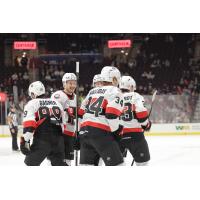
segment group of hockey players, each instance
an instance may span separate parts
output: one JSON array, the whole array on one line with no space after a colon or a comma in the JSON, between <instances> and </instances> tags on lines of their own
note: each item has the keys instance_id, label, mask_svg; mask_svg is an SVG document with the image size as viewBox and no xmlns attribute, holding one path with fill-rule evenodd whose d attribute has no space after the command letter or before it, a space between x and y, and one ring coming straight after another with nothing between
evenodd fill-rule
<instances>
[{"instance_id":1,"label":"group of hockey players","mask_svg":"<svg viewBox=\"0 0 200 200\"><path fill-rule=\"evenodd\" d=\"M50 98L45 98L45 86L39 81L31 83L28 90L31 99L24 108L23 129L23 136L21 137L20 146L21 152L26 155L24 163L29 166L35 166L39 165L47 158L50 162L52 166L69 166L74 158L74 151L80 151L79 165L91 165L96 166L100 165L100 159L107 166L125 165L124 158L128 150L130 152L136 165L146 165L150 159L150 155L148 145L144 135L144 131L149 131L151 127L148 112L144 105L144 98L136 92L136 84L133 78L129 76L121 76L120 72L116 67L107 66L102 69L100 74L94 76L93 81L93 89L91 89L79 107L77 107L75 90L77 86L77 76L73 73L65 73L62 79L63 85L63 89L53 93ZM80 128L76 132L76 125ZM78 120L78 125L76 123Z\"/></svg>"}]
</instances>

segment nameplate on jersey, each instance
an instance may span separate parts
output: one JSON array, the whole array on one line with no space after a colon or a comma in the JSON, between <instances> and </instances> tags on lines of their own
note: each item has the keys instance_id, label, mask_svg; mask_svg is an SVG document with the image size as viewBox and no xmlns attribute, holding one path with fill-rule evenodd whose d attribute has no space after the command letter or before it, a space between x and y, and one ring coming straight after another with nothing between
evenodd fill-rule
<instances>
[{"instance_id":1,"label":"nameplate on jersey","mask_svg":"<svg viewBox=\"0 0 200 200\"><path fill-rule=\"evenodd\" d=\"M132 96L126 96L125 95L124 100L129 101L127 100L132 100Z\"/></svg>"},{"instance_id":2,"label":"nameplate on jersey","mask_svg":"<svg viewBox=\"0 0 200 200\"><path fill-rule=\"evenodd\" d=\"M97 94L104 94L106 91L106 89L94 89L96 90L92 90L90 93L90 95Z\"/></svg>"},{"instance_id":3,"label":"nameplate on jersey","mask_svg":"<svg viewBox=\"0 0 200 200\"><path fill-rule=\"evenodd\" d=\"M41 100L39 101L40 105L41 106L45 106L52 105L56 105L56 102L55 101L47 100Z\"/></svg>"}]
</instances>

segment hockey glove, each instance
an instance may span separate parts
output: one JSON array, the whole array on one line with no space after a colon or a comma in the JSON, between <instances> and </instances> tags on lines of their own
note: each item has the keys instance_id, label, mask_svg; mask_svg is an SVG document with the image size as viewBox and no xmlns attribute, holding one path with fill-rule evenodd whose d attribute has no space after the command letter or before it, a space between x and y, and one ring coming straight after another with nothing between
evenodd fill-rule
<instances>
[{"instance_id":1,"label":"hockey glove","mask_svg":"<svg viewBox=\"0 0 200 200\"><path fill-rule=\"evenodd\" d=\"M21 137L20 140L20 149L23 154L26 155L30 154L30 139L29 141L25 141L23 137Z\"/></svg>"},{"instance_id":2,"label":"hockey glove","mask_svg":"<svg viewBox=\"0 0 200 200\"><path fill-rule=\"evenodd\" d=\"M75 118L76 112L76 108L74 107L70 107L66 109L67 112L70 117Z\"/></svg>"},{"instance_id":3,"label":"hockey glove","mask_svg":"<svg viewBox=\"0 0 200 200\"><path fill-rule=\"evenodd\" d=\"M142 126L142 127L144 130L145 131L150 131L152 123L150 120L146 126Z\"/></svg>"},{"instance_id":4,"label":"hockey glove","mask_svg":"<svg viewBox=\"0 0 200 200\"><path fill-rule=\"evenodd\" d=\"M116 131L112 132L113 136L114 136L115 140L119 142L121 139L121 138L123 127L122 125L119 125L119 127Z\"/></svg>"},{"instance_id":5,"label":"hockey glove","mask_svg":"<svg viewBox=\"0 0 200 200\"><path fill-rule=\"evenodd\" d=\"M76 112L76 108L74 107L70 107L66 109L65 109L68 115L68 119L67 123L71 124L72 125L76 124L74 122Z\"/></svg>"},{"instance_id":6,"label":"hockey glove","mask_svg":"<svg viewBox=\"0 0 200 200\"><path fill-rule=\"evenodd\" d=\"M72 125L75 125L74 118L70 116L68 116L68 121L66 122Z\"/></svg>"}]
</instances>

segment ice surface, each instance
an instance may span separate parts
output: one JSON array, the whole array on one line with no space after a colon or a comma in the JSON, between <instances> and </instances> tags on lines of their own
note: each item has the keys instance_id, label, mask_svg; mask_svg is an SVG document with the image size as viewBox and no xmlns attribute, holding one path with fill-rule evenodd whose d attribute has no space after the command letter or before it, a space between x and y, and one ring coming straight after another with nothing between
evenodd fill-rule
<instances>
[{"instance_id":1,"label":"ice surface","mask_svg":"<svg viewBox=\"0 0 200 200\"><path fill-rule=\"evenodd\" d=\"M200 136L148 136L146 138L149 145L151 156L151 160L149 164L151 166L179 166L192 165L197 166L195 165L200 165ZM24 165L24 156L19 152L13 152L11 149L11 138L0 138L0 166L5 165L15 166ZM128 154L126 160L126 164L130 166L132 161L132 158L130 154ZM41 164L44 166L48 166L48 162L46 160Z\"/></svg>"}]
</instances>

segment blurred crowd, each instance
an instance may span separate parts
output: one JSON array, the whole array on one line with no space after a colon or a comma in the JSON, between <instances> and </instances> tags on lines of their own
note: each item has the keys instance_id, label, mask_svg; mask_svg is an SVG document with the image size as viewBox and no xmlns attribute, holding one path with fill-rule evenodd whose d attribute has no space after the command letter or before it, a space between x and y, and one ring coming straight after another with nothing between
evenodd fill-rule
<instances>
[{"instance_id":1,"label":"blurred crowd","mask_svg":"<svg viewBox=\"0 0 200 200\"><path fill-rule=\"evenodd\" d=\"M200 90L200 86L199 82L200 78L200 61L193 59L194 53L194 40L191 36L179 35L162 34L157 36L146 37L143 41L140 47L137 51L135 57L130 57L128 60L124 59L119 59L113 64L118 65L122 73L132 75L136 80L138 87L137 89L139 93L144 94L151 94L155 87L159 92L159 94L177 94L188 93L192 95L199 94ZM126 55L121 55L121 58L126 57Z\"/></svg>"},{"instance_id":2,"label":"blurred crowd","mask_svg":"<svg viewBox=\"0 0 200 200\"><path fill-rule=\"evenodd\" d=\"M159 122L190 122L194 111L197 98L200 93L200 60L194 59L194 39L191 35L171 34L159 34L157 35L145 36L141 42L139 47L134 55L122 53L109 57L105 57L101 60L95 59L84 59L81 63L79 86L80 98L82 99L92 87L92 79L95 74L100 73L101 68L105 65L113 65L119 68L123 75L131 75L136 80L137 86L137 92L144 95L151 95L156 88L159 95L157 106L158 111L165 109L157 115L154 121ZM13 105L15 101L13 93L15 85L18 89L18 94L19 109L23 110L23 107L27 101L27 91L30 80L30 72L27 66L19 65L15 61L15 66L10 67L0 78L0 91L7 92L9 99L9 104ZM71 40L61 37L58 41L52 40L54 36L47 36L54 42L48 43L49 53L56 49L56 47L60 47L61 43L68 44L64 53L78 53L78 48L80 53L97 53L103 51L101 35L97 35L91 34L74 38L72 33ZM54 63L46 61L42 62L43 64L39 66L39 79L45 84L48 97L54 91L62 88L62 77L65 72L74 72L75 66L74 59L69 62L58 62ZM148 96L147 97L147 105L148 103Z\"/></svg>"}]
</instances>

